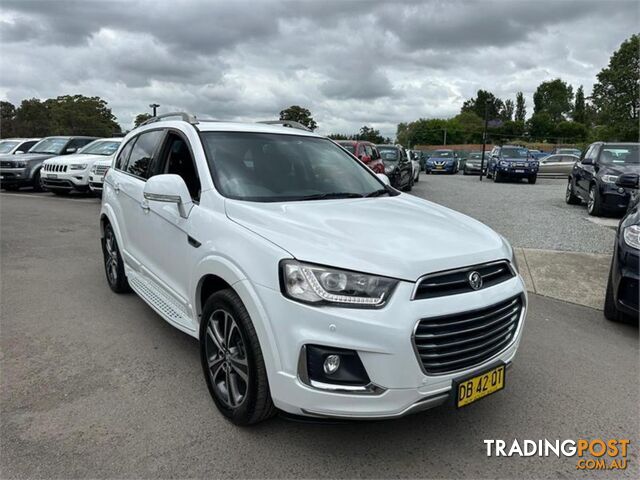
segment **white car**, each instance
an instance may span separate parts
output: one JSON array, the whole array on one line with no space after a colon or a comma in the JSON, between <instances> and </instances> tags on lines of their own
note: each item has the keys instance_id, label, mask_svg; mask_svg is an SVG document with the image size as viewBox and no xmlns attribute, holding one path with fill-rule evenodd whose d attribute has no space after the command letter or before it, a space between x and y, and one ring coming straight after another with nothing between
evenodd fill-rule
<instances>
[{"instance_id":1,"label":"white car","mask_svg":"<svg viewBox=\"0 0 640 480\"><path fill-rule=\"evenodd\" d=\"M47 190L59 195L67 194L72 191L85 192L89 190L90 174L95 162L107 158L111 158L122 142L122 138L101 138L88 144L74 154L54 157L44 161L40 174L43 187Z\"/></svg>"},{"instance_id":2,"label":"white car","mask_svg":"<svg viewBox=\"0 0 640 480\"><path fill-rule=\"evenodd\" d=\"M7 138L0 140L0 155L5 155L20 154L25 153L41 139L39 138Z\"/></svg>"},{"instance_id":3,"label":"white car","mask_svg":"<svg viewBox=\"0 0 640 480\"><path fill-rule=\"evenodd\" d=\"M294 414L325 418L394 418L451 401L460 407L504 388L505 372L517 351L525 319L527 298L511 246L500 235L472 218L397 190L332 141L307 130L266 124L207 122L182 113L179 121L160 117L128 133L105 177L100 220L106 280L115 293L132 289L167 322L199 340L202 366L207 387L220 412L237 424L250 424L269 418L278 409Z\"/></svg>"},{"instance_id":4,"label":"white car","mask_svg":"<svg viewBox=\"0 0 640 480\"><path fill-rule=\"evenodd\" d=\"M102 159L95 161L89 173L89 187L92 192L98 195L102 195L104 176L106 172L110 167L113 160L113 156L111 156L106 159Z\"/></svg>"}]
</instances>

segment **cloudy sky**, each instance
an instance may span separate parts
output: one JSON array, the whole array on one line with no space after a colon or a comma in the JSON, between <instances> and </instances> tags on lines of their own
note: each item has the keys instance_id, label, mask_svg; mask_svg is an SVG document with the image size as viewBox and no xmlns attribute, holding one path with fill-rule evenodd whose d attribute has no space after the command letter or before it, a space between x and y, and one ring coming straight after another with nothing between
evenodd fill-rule
<instances>
[{"instance_id":1,"label":"cloudy sky","mask_svg":"<svg viewBox=\"0 0 640 480\"><path fill-rule=\"evenodd\" d=\"M576 87L583 84L588 95L596 75L623 40L639 30L640 14L638 1L487 1L371 2L347 0L335 1L128 1L112 0L58 1L0 1L0 97L17 105L24 98L46 98L66 94L96 95L106 99L124 129L131 128L135 114L149 110L148 103L161 103L160 111L185 110L216 119L258 120L276 118L280 110L294 103L310 108L323 133L353 133L366 123L393 137L397 122L456 115L463 101L483 87L503 98L513 98L519 89L525 93L529 115L532 109L532 93L541 81L560 77Z\"/></svg>"}]
</instances>

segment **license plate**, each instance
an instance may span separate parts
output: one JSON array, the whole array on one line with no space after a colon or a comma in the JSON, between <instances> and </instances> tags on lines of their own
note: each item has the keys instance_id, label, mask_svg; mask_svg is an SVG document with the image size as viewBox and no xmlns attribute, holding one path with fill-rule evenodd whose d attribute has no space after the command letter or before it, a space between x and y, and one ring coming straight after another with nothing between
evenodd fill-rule
<instances>
[{"instance_id":1,"label":"license plate","mask_svg":"<svg viewBox=\"0 0 640 480\"><path fill-rule=\"evenodd\" d=\"M505 382L505 374L506 368L504 364L497 367L470 378L453 381L456 388L456 407L460 408L470 404L496 392L504 388Z\"/></svg>"},{"instance_id":2,"label":"license plate","mask_svg":"<svg viewBox=\"0 0 640 480\"><path fill-rule=\"evenodd\" d=\"M436 169L443 169L443 166L436 166Z\"/></svg>"},{"instance_id":3,"label":"license plate","mask_svg":"<svg viewBox=\"0 0 640 480\"><path fill-rule=\"evenodd\" d=\"M522 169L517 169L516 168L515 173L523 173L526 171Z\"/></svg>"},{"instance_id":4,"label":"license plate","mask_svg":"<svg viewBox=\"0 0 640 480\"><path fill-rule=\"evenodd\" d=\"M54 179L58 178L57 174L48 174L47 177L53 179Z\"/></svg>"}]
</instances>

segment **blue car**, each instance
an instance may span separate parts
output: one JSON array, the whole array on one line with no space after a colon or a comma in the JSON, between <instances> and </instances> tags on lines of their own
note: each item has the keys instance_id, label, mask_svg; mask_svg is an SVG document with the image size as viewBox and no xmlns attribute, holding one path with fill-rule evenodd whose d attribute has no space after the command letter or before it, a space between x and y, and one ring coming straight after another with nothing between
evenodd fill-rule
<instances>
[{"instance_id":1,"label":"blue car","mask_svg":"<svg viewBox=\"0 0 640 480\"><path fill-rule=\"evenodd\" d=\"M516 146L507 145L494 147L489 160L487 172L487 177L492 179L496 182L509 179L518 180L526 178L531 185L536 183L539 166L539 162L530 154L527 148Z\"/></svg>"},{"instance_id":2,"label":"blue car","mask_svg":"<svg viewBox=\"0 0 640 480\"><path fill-rule=\"evenodd\" d=\"M459 167L457 154L452 150L443 149L439 150L435 150L425 163L425 171L427 174L434 173L443 173L454 174L458 172Z\"/></svg>"}]
</instances>

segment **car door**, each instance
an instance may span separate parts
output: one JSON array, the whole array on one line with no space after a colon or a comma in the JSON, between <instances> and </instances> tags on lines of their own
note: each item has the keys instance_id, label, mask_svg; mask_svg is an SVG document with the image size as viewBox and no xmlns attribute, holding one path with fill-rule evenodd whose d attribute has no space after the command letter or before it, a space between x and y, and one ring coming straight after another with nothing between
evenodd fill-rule
<instances>
[{"instance_id":1,"label":"car door","mask_svg":"<svg viewBox=\"0 0 640 480\"><path fill-rule=\"evenodd\" d=\"M561 166L562 156L560 155L550 155L541 161L540 166L540 174L557 174L560 170Z\"/></svg>"},{"instance_id":2,"label":"car door","mask_svg":"<svg viewBox=\"0 0 640 480\"><path fill-rule=\"evenodd\" d=\"M194 268L198 257L197 252L203 238L198 238L194 231L201 214L199 205L201 186L200 177L191 146L187 137L180 130L169 129L153 165L151 175L168 174L178 175L184 180L191 195L194 205L186 219L180 216L179 209L175 204L144 199L143 208L137 209L142 213L140 223L141 235L146 238L144 268L145 272L158 288L182 306L183 311L188 313L185 317L178 315L171 319L187 328L192 328L191 322L192 314L189 299L189 287L192 279L190 275Z\"/></svg>"},{"instance_id":3,"label":"car door","mask_svg":"<svg viewBox=\"0 0 640 480\"><path fill-rule=\"evenodd\" d=\"M117 172L112 181L115 194L121 210L119 218L123 220L121 233L125 239L122 248L127 256L126 260L136 271L140 272L143 265L147 263L148 245L157 235L149 237L142 224L144 219L143 202L143 189L149 174L149 169L165 133L164 129L146 130L135 137L135 142L132 143L128 157L122 159L118 158L115 168Z\"/></svg>"},{"instance_id":4,"label":"car door","mask_svg":"<svg viewBox=\"0 0 640 480\"><path fill-rule=\"evenodd\" d=\"M578 195L586 201L588 195L590 183L595 175L595 164L600 145L594 144L588 150L585 154L582 161L578 163L574 169L575 174L574 177ZM585 164L583 159L590 159L593 164Z\"/></svg>"},{"instance_id":5,"label":"car door","mask_svg":"<svg viewBox=\"0 0 640 480\"><path fill-rule=\"evenodd\" d=\"M570 155L562 155L562 161L560 165L559 172L562 175L570 175L574 165L576 163L577 157Z\"/></svg>"}]
</instances>

